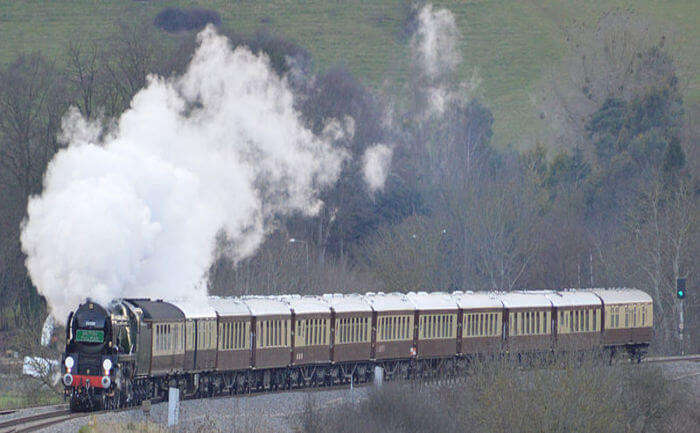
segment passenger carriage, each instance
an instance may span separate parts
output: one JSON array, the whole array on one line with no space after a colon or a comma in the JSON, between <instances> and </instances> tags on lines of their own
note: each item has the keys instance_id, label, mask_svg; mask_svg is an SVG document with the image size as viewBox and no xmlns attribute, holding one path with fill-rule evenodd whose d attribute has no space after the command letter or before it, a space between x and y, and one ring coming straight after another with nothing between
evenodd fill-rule
<instances>
[{"instance_id":1,"label":"passenger carriage","mask_svg":"<svg viewBox=\"0 0 700 433\"><path fill-rule=\"evenodd\" d=\"M367 361L371 358L372 343L372 308L362 295L356 294L333 294L323 296L324 300L329 304L333 313L333 336L331 350L331 362L341 364L356 361Z\"/></svg>"},{"instance_id":2,"label":"passenger carriage","mask_svg":"<svg viewBox=\"0 0 700 433\"><path fill-rule=\"evenodd\" d=\"M627 350L631 356L641 360L653 336L653 304L650 295L640 290L639 289L593 289L589 291L599 297L602 303L604 324L603 345L611 350L612 355L617 350L623 348Z\"/></svg>"},{"instance_id":3,"label":"passenger carriage","mask_svg":"<svg viewBox=\"0 0 700 433\"><path fill-rule=\"evenodd\" d=\"M236 298L224 298L212 296L208 298L210 305L216 312L218 317L218 349L216 359L216 370L221 371L247 369L251 366L251 330L252 316L250 311L245 303Z\"/></svg>"},{"instance_id":4,"label":"passenger carriage","mask_svg":"<svg viewBox=\"0 0 700 433\"><path fill-rule=\"evenodd\" d=\"M503 344L503 331L504 327L503 314L503 303L496 293L482 292L454 292L452 296L460 309L461 316L459 322L457 345L457 350L460 355L471 356L479 354L492 355L501 351Z\"/></svg>"},{"instance_id":5,"label":"passenger carriage","mask_svg":"<svg viewBox=\"0 0 700 433\"><path fill-rule=\"evenodd\" d=\"M600 345L601 325L602 312L600 299L592 292L573 291L553 291L545 294L553 306L553 312L555 335L555 343L557 350L564 351L590 350Z\"/></svg>"},{"instance_id":6,"label":"passenger carriage","mask_svg":"<svg viewBox=\"0 0 700 433\"><path fill-rule=\"evenodd\" d=\"M517 292L499 293L498 298L503 304L506 317L506 337L505 351L511 354L518 353L548 352L553 349L552 326L552 303L544 293L539 292Z\"/></svg>"},{"instance_id":7,"label":"passenger carriage","mask_svg":"<svg viewBox=\"0 0 700 433\"><path fill-rule=\"evenodd\" d=\"M380 360L401 359L411 358L415 351L414 344L414 320L416 309L414 305L404 294L396 293L385 294L381 293L368 293L364 296L373 310L373 344L372 359Z\"/></svg>"},{"instance_id":8,"label":"passenger carriage","mask_svg":"<svg viewBox=\"0 0 700 433\"><path fill-rule=\"evenodd\" d=\"M331 309L328 303L321 297L311 296L287 295L281 297L288 305L292 312L293 318L293 355L291 361L291 365L330 364L331 326Z\"/></svg>"},{"instance_id":9,"label":"passenger carriage","mask_svg":"<svg viewBox=\"0 0 700 433\"><path fill-rule=\"evenodd\" d=\"M185 346L184 369L188 371L213 371L216 367L218 341L217 322L217 316L216 311L207 304L199 305L194 305L189 302L176 302L176 304L183 312L185 316Z\"/></svg>"},{"instance_id":10,"label":"passenger carriage","mask_svg":"<svg viewBox=\"0 0 700 433\"><path fill-rule=\"evenodd\" d=\"M182 311L171 303L160 301L153 301L145 299L130 299L124 302L130 304L139 318L138 322L139 330L136 355L137 361L137 375L165 375L175 373L184 370L185 348L185 316Z\"/></svg>"},{"instance_id":11,"label":"passenger carriage","mask_svg":"<svg viewBox=\"0 0 700 433\"><path fill-rule=\"evenodd\" d=\"M458 305L451 295L444 293L410 292L406 296L416 307L415 319L417 323L417 329L414 356L419 359L453 357L456 353L458 314Z\"/></svg>"},{"instance_id":12,"label":"passenger carriage","mask_svg":"<svg viewBox=\"0 0 700 433\"><path fill-rule=\"evenodd\" d=\"M289 305L281 299L273 297L250 296L241 298L250 311L252 316L253 339L252 352L252 366L256 369L284 367L290 365L292 352L291 341L291 321L292 317Z\"/></svg>"}]
</instances>

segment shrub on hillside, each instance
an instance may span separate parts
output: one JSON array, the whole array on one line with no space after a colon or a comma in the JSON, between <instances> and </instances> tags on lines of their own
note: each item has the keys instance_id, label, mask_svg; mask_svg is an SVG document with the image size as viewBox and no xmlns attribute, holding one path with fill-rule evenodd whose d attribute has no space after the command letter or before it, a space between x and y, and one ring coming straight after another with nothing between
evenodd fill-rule
<instances>
[{"instance_id":1,"label":"shrub on hillside","mask_svg":"<svg viewBox=\"0 0 700 433\"><path fill-rule=\"evenodd\" d=\"M184 9L173 7L168 7L161 11L155 18L154 24L158 27L169 32L187 31L194 30L199 30L209 23L219 26L221 23L221 19L219 13L211 10L198 8Z\"/></svg>"}]
</instances>

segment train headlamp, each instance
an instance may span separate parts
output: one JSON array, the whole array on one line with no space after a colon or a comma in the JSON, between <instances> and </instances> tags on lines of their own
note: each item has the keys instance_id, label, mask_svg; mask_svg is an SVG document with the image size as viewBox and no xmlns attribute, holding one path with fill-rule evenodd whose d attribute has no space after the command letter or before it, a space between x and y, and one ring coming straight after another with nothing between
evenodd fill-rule
<instances>
[{"instance_id":1,"label":"train headlamp","mask_svg":"<svg viewBox=\"0 0 700 433\"><path fill-rule=\"evenodd\" d=\"M112 367L112 361L109 359L104 359L102 366L105 371L105 372L109 372L109 371Z\"/></svg>"},{"instance_id":2,"label":"train headlamp","mask_svg":"<svg viewBox=\"0 0 700 433\"><path fill-rule=\"evenodd\" d=\"M69 370L73 368L75 362L72 356L67 356L64 362L65 367Z\"/></svg>"}]
</instances>

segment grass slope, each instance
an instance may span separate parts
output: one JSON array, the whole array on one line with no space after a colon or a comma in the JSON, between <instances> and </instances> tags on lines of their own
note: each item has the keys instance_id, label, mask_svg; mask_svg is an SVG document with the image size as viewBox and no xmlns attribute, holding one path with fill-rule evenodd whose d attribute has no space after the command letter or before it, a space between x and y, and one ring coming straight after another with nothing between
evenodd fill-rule
<instances>
[{"instance_id":1,"label":"grass slope","mask_svg":"<svg viewBox=\"0 0 700 433\"><path fill-rule=\"evenodd\" d=\"M240 33L249 33L265 27L306 47L313 55L320 70L338 62L344 64L368 84L375 86L401 83L408 65L406 37L402 32L404 18L412 2L403 0L213 0L209 1L49 0L0 0L0 63L10 62L19 52L40 51L59 60L70 39L76 35L98 39L109 33L119 19L151 19L165 6L201 6L221 12L223 25ZM688 85L686 92L690 104L700 103L700 86L696 72L700 56L697 2L692 0L582 1L437 0L432 3L437 7L448 7L455 15L462 34L463 76L468 78L475 67L482 78L481 99L495 112L495 143L517 145L534 137L539 126L530 100L543 71L557 64L565 48L560 28L572 19L591 23L601 13L614 7L630 7L663 26L671 28L684 39L678 42L680 52L687 64L681 73Z\"/></svg>"}]
</instances>

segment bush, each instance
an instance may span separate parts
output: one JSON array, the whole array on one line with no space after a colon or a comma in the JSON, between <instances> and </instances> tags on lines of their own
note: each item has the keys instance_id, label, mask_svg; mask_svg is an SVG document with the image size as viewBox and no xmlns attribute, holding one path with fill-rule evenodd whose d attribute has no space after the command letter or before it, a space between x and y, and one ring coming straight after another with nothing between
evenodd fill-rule
<instances>
[{"instance_id":1,"label":"bush","mask_svg":"<svg viewBox=\"0 0 700 433\"><path fill-rule=\"evenodd\" d=\"M356 404L347 402L332 408L319 408L310 403L291 425L303 433L364 433L370 431L413 433L429 431L450 432L587 432L596 431L619 432L670 432L677 433L695 431L698 418L697 401L686 385L664 377L660 368L654 366L602 365L595 359L581 359L563 358L547 369L523 369L515 363L500 361L473 364L468 377L458 381L389 383L379 390L370 390L367 397Z\"/></svg>"},{"instance_id":2,"label":"bush","mask_svg":"<svg viewBox=\"0 0 700 433\"><path fill-rule=\"evenodd\" d=\"M221 22L220 14L214 11L200 8L187 9L183 9L172 7L168 7L161 11L155 18L154 23L157 27L169 32L199 30L210 23L219 26Z\"/></svg>"}]
</instances>

